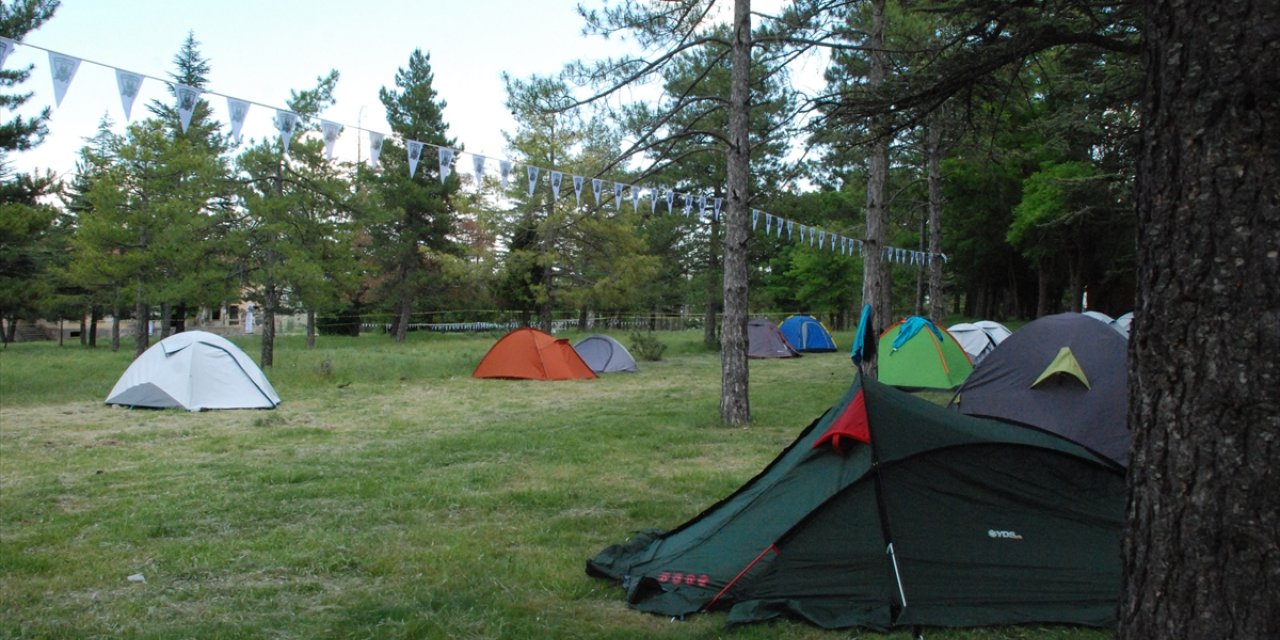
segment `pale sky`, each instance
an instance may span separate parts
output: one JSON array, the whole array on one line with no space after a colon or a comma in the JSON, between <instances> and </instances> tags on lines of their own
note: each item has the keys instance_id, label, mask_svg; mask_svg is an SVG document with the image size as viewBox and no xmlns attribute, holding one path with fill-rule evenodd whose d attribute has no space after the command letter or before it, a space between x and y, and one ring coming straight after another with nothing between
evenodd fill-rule
<instances>
[{"instance_id":1,"label":"pale sky","mask_svg":"<svg viewBox=\"0 0 1280 640\"><path fill-rule=\"evenodd\" d=\"M7 69L35 63L31 78L19 90L36 93L20 112L29 115L46 106L54 106L45 143L31 151L9 155L14 170L52 169L59 173L71 171L85 138L92 135L105 112L123 132L124 118L114 68L149 76L131 112L134 120L148 116L145 105L153 99L171 100L162 82L174 69L173 60L188 32L192 30L211 69L206 90L222 95L206 97L220 122L228 121L225 95L253 102L244 131L245 138L273 135L274 110L259 105L283 108L291 90L311 89L318 77L338 69L337 103L321 114L321 118L390 134L377 90L394 86L394 77L416 47L430 54L437 95L447 103L444 114L450 133L469 152L500 158L506 154L502 133L516 126L505 105L502 71L518 78L557 72L567 61L618 55L622 42L581 36L582 21L575 12L576 0L378 0L361 4L328 0L64 0L54 17L43 27L26 35L24 42L83 60L60 105L56 107L47 51L19 45L4 64ZM338 156L354 160L357 145L365 145L361 155L368 157L366 136L349 127L336 144Z\"/></svg>"}]
</instances>

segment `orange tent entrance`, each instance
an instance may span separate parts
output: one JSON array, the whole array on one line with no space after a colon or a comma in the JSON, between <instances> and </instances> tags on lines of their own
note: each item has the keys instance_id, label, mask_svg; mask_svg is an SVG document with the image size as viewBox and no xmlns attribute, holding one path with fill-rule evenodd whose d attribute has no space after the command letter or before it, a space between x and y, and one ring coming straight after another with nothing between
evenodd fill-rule
<instances>
[{"instance_id":1,"label":"orange tent entrance","mask_svg":"<svg viewBox=\"0 0 1280 640\"><path fill-rule=\"evenodd\" d=\"M581 358L567 340L557 339L546 333L532 328L521 328L510 332L493 345L472 374L476 378L501 378L547 380L592 379L598 377Z\"/></svg>"}]
</instances>

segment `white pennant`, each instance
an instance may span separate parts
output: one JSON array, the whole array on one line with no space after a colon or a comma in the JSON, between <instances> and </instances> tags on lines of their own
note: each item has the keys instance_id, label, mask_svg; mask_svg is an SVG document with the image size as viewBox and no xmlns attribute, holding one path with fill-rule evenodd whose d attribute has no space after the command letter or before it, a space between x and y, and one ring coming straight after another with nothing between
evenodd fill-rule
<instances>
[{"instance_id":1,"label":"white pennant","mask_svg":"<svg viewBox=\"0 0 1280 640\"><path fill-rule=\"evenodd\" d=\"M228 109L230 116L231 132L231 136L237 146L242 138L241 132L250 108L250 103L246 101L228 97Z\"/></svg>"},{"instance_id":2,"label":"white pennant","mask_svg":"<svg viewBox=\"0 0 1280 640\"><path fill-rule=\"evenodd\" d=\"M651 187L649 191L650 198L651 202L651 214L656 214L656 210L658 201L658 189Z\"/></svg>"},{"instance_id":3,"label":"white pennant","mask_svg":"<svg viewBox=\"0 0 1280 640\"><path fill-rule=\"evenodd\" d=\"M381 133L375 132L369 132L370 150L370 166L376 169L379 164L379 160L385 136Z\"/></svg>"},{"instance_id":4,"label":"white pennant","mask_svg":"<svg viewBox=\"0 0 1280 640\"><path fill-rule=\"evenodd\" d=\"M633 212L638 212L638 204L640 193L640 189L633 185L630 189L631 198L633 206Z\"/></svg>"},{"instance_id":5,"label":"white pennant","mask_svg":"<svg viewBox=\"0 0 1280 640\"><path fill-rule=\"evenodd\" d=\"M757 230L760 211L753 208L752 213L752 229L753 231Z\"/></svg>"},{"instance_id":6,"label":"white pennant","mask_svg":"<svg viewBox=\"0 0 1280 640\"><path fill-rule=\"evenodd\" d=\"M439 171L440 183L444 183L452 171L452 164L455 152L452 148L443 147L438 149Z\"/></svg>"},{"instance_id":7,"label":"white pennant","mask_svg":"<svg viewBox=\"0 0 1280 640\"><path fill-rule=\"evenodd\" d=\"M624 186L623 184L615 182L613 187L614 193L614 198L615 210L620 209L622 198Z\"/></svg>"},{"instance_id":8,"label":"white pennant","mask_svg":"<svg viewBox=\"0 0 1280 640\"><path fill-rule=\"evenodd\" d=\"M820 249L825 248L826 244L826 231L819 231L819 240L818 245Z\"/></svg>"},{"instance_id":9,"label":"white pennant","mask_svg":"<svg viewBox=\"0 0 1280 640\"><path fill-rule=\"evenodd\" d=\"M768 236L771 230L772 224L772 214L766 213L765 216L765 235Z\"/></svg>"},{"instance_id":10,"label":"white pennant","mask_svg":"<svg viewBox=\"0 0 1280 640\"><path fill-rule=\"evenodd\" d=\"M324 141L326 158L328 160L332 160L334 147L341 131L341 124L326 120L321 120L321 126L322 136Z\"/></svg>"},{"instance_id":11,"label":"white pennant","mask_svg":"<svg viewBox=\"0 0 1280 640\"><path fill-rule=\"evenodd\" d=\"M0 68L3 68L5 62L8 56L13 50L16 44L12 39L4 37L0 37Z\"/></svg>"},{"instance_id":12,"label":"white pennant","mask_svg":"<svg viewBox=\"0 0 1280 640\"><path fill-rule=\"evenodd\" d=\"M718 219L720 215L723 198L715 198L714 200L713 217Z\"/></svg>"},{"instance_id":13,"label":"white pennant","mask_svg":"<svg viewBox=\"0 0 1280 640\"><path fill-rule=\"evenodd\" d=\"M598 178L593 178L591 182L596 205L598 207L600 207L602 191L602 179Z\"/></svg>"},{"instance_id":14,"label":"white pennant","mask_svg":"<svg viewBox=\"0 0 1280 640\"><path fill-rule=\"evenodd\" d=\"M581 207L581 197L584 181L584 177L575 175L573 178L573 182L577 206Z\"/></svg>"},{"instance_id":15,"label":"white pennant","mask_svg":"<svg viewBox=\"0 0 1280 640\"><path fill-rule=\"evenodd\" d=\"M685 217L689 217L691 213L692 205L691 194L687 193L683 193L683 209Z\"/></svg>"},{"instance_id":16,"label":"white pennant","mask_svg":"<svg viewBox=\"0 0 1280 640\"><path fill-rule=\"evenodd\" d=\"M560 197L560 192L563 176L562 172L556 171L551 171L549 174L552 190L554 200L558 201Z\"/></svg>"},{"instance_id":17,"label":"white pennant","mask_svg":"<svg viewBox=\"0 0 1280 640\"><path fill-rule=\"evenodd\" d=\"M485 161L485 156L477 155L472 155L473 163L473 170L475 182L477 186L481 185L483 177Z\"/></svg>"},{"instance_id":18,"label":"white pennant","mask_svg":"<svg viewBox=\"0 0 1280 640\"><path fill-rule=\"evenodd\" d=\"M509 177L514 164L511 161L503 158L499 163L502 189L507 190L509 183Z\"/></svg>"},{"instance_id":19,"label":"white pennant","mask_svg":"<svg viewBox=\"0 0 1280 640\"><path fill-rule=\"evenodd\" d=\"M144 78L142 75L130 72L120 69L116 69L116 76L118 88L122 102L126 123L131 117L131 109L136 98L139 92Z\"/></svg>"},{"instance_id":20,"label":"white pennant","mask_svg":"<svg viewBox=\"0 0 1280 640\"><path fill-rule=\"evenodd\" d=\"M705 195L701 195L698 202L699 210L699 217L703 217L706 213L707 205L707 199Z\"/></svg>"},{"instance_id":21,"label":"white pennant","mask_svg":"<svg viewBox=\"0 0 1280 640\"><path fill-rule=\"evenodd\" d=\"M288 154L291 139L296 130L298 122L298 115L293 112L285 110L277 110L276 123L276 127L279 132L283 147L284 153ZM190 116L187 116L188 121Z\"/></svg>"},{"instance_id":22,"label":"white pennant","mask_svg":"<svg viewBox=\"0 0 1280 640\"><path fill-rule=\"evenodd\" d=\"M538 176L540 171L539 167L533 166L527 166L528 188L528 194L531 198L534 194Z\"/></svg>"},{"instance_id":23,"label":"white pennant","mask_svg":"<svg viewBox=\"0 0 1280 640\"><path fill-rule=\"evenodd\" d=\"M792 239L794 230L794 221L789 220L787 223L787 234L788 240Z\"/></svg>"},{"instance_id":24,"label":"white pennant","mask_svg":"<svg viewBox=\"0 0 1280 640\"><path fill-rule=\"evenodd\" d=\"M419 163L424 145L422 142L411 140L406 142L407 157L409 164L409 173L411 178L415 177L417 167Z\"/></svg>"},{"instance_id":25,"label":"white pennant","mask_svg":"<svg viewBox=\"0 0 1280 640\"><path fill-rule=\"evenodd\" d=\"M668 215L672 214L673 209L674 197L674 192L668 188L665 193L665 199L667 207L667 211Z\"/></svg>"},{"instance_id":26,"label":"white pennant","mask_svg":"<svg viewBox=\"0 0 1280 640\"><path fill-rule=\"evenodd\" d=\"M183 133L187 131L192 117L199 100L201 92L197 88L185 85L178 84L174 86L177 102L177 108L180 119L180 123Z\"/></svg>"},{"instance_id":27,"label":"white pennant","mask_svg":"<svg viewBox=\"0 0 1280 640\"><path fill-rule=\"evenodd\" d=\"M785 220L779 217L775 217L776 224L777 230L777 237L780 238L782 237L783 229L785 225Z\"/></svg>"},{"instance_id":28,"label":"white pennant","mask_svg":"<svg viewBox=\"0 0 1280 640\"><path fill-rule=\"evenodd\" d=\"M62 100L80 65L80 59L49 51L50 68L55 91L56 105L60 106Z\"/></svg>"}]
</instances>

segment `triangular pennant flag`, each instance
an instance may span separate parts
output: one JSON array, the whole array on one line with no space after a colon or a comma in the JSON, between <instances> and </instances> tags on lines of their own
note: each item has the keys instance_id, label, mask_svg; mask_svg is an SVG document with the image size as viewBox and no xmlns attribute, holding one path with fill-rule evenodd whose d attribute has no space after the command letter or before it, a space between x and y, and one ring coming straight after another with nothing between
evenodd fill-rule
<instances>
[{"instance_id":1,"label":"triangular pennant flag","mask_svg":"<svg viewBox=\"0 0 1280 640\"><path fill-rule=\"evenodd\" d=\"M805 232L806 228L802 223L799 227L799 231L798 235L801 243L803 243L805 238Z\"/></svg>"},{"instance_id":2,"label":"triangular pennant flag","mask_svg":"<svg viewBox=\"0 0 1280 640\"><path fill-rule=\"evenodd\" d=\"M527 166L528 188L528 194L531 198L534 194L535 190L540 168L535 166Z\"/></svg>"},{"instance_id":3,"label":"triangular pennant flag","mask_svg":"<svg viewBox=\"0 0 1280 640\"><path fill-rule=\"evenodd\" d=\"M13 50L16 44L14 40L4 37L0 37L0 68L3 68L5 62L8 56Z\"/></svg>"},{"instance_id":4,"label":"triangular pennant flag","mask_svg":"<svg viewBox=\"0 0 1280 640\"><path fill-rule=\"evenodd\" d=\"M787 234L788 240L792 239L793 235L794 225L794 221L787 220Z\"/></svg>"},{"instance_id":5,"label":"triangular pennant flag","mask_svg":"<svg viewBox=\"0 0 1280 640\"><path fill-rule=\"evenodd\" d=\"M621 203L624 185L620 183L614 183L614 199L615 209L620 209L620 203Z\"/></svg>"},{"instance_id":6,"label":"triangular pennant flag","mask_svg":"<svg viewBox=\"0 0 1280 640\"><path fill-rule=\"evenodd\" d=\"M508 187L510 174L514 164L509 160L503 158L499 163L502 189L505 191Z\"/></svg>"},{"instance_id":7,"label":"triangular pennant flag","mask_svg":"<svg viewBox=\"0 0 1280 640\"><path fill-rule=\"evenodd\" d=\"M235 144L239 144L242 138L241 132L247 116L251 104L246 101L228 97L228 109L230 118L231 130L231 138L234 140Z\"/></svg>"},{"instance_id":8,"label":"triangular pennant flag","mask_svg":"<svg viewBox=\"0 0 1280 640\"><path fill-rule=\"evenodd\" d=\"M572 177L574 188L577 206L581 207L581 195L584 183L584 177L576 175Z\"/></svg>"},{"instance_id":9,"label":"triangular pennant flag","mask_svg":"<svg viewBox=\"0 0 1280 640\"><path fill-rule=\"evenodd\" d=\"M473 172L476 186L482 185L485 161L486 160L485 156L479 155L472 155L473 163Z\"/></svg>"},{"instance_id":10,"label":"triangular pennant flag","mask_svg":"<svg viewBox=\"0 0 1280 640\"><path fill-rule=\"evenodd\" d=\"M562 182L563 175L562 172L556 171L551 171L549 175L554 200L558 201L560 197L560 189Z\"/></svg>"},{"instance_id":11,"label":"triangular pennant flag","mask_svg":"<svg viewBox=\"0 0 1280 640\"><path fill-rule=\"evenodd\" d=\"M809 239L809 243L812 248L815 245L816 237L815 229L810 226L808 235Z\"/></svg>"},{"instance_id":12,"label":"triangular pennant flag","mask_svg":"<svg viewBox=\"0 0 1280 640\"><path fill-rule=\"evenodd\" d=\"M144 78L142 75L130 72L120 69L116 69L116 76L118 88L122 102L126 123L131 117L131 108L140 90Z\"/></svg>"},{"instance_id":13,"label":"triangular pennant flag","mask_svg":"<svg viewBox=\"0 0 1280 640\"><path fill-rule=\"evenodd\" d=\"M184 134L188 128L195 109L200 99L201 91L194 87L179 84L174 86L177 102L177 109L179 114L181 128Z\"/></svg>"},{"instance_id":14,"label":"triangular pennant flag","mask_svg":"<svg viewBox=\"0 0 1280 640\"><path fill-rule=\"evenodd\" d=\"M724 198L714 198L713 218L718 219L720 215L723 199Z\"/></svg>"},{"instance_id":15,"label":"triangular pennant flag","mask_svg":"<svg viewBox=\"0 0 1280 640\"><path fill-rule=\"evenodd\" d=\"M370 166L375 169L378 167L380 155L383 145L385 136L381 133L375 132L369 132L370 148Z\"/></svg>"},{"instance_id":16,"label":"triangular pennant flag","mask_svg":"<svg viewBox=\"0 0 1280 640\"><path fill-rule=\"evenodd\" d=\"M407 156L409 164L409 173L411 178L415 176L417 167L420 160L424 144L418 141L411 140L406 143Z\"/></svg>"},{"instance_id":17,"label":"triangular pennant flag","mask_svg":"<svg viewBox=\"0 0 1280 640\"><path fill-rule=\"evenodd\" d=\"M640 193L640 189L633 185L630 189L631 198L633 206L633 212L638 212L638 204Z\"/></svg>"},{"instance_id":18,"label":"triangular pennant flag","mask_svg":"<svg viewBox=\"0 0 1280 640\"><path fill-rule=\"evenodd\" d=\"M698 202L699 210L699 217L703 217L706 213L707 207L707 199L705 195L701 195Z\"/></svg>"},{"instance_id":19,"label":"triangular pennant flag","mask_svg":"<svg viewBox=\"0 0 1280 640\"><path fill-rule=\"evenodd\" d=\"M321 131L325 146L326 160L332 160L334 147L341 131L341 124L326 120L321 120Z\"/></svg>"},{"instance_id":20,"label":"triangular pennant flag","mask_svg":"<svg viewBox=\"0 0 1280 640\"><path fill-rule=\"evenodd\" d=\"M298 119L298 115L293 112L285 110L277 110L276 123L276 128L278 129L284 151L287 155L292 136L296 130Z\"/></svg>"},{"instance_id":21,"label":"triangular pennant flag","mask_svg":"<svg viewBox=\"0 0 1280 640\"><path fill-rule=\"evenodd\" d=\"M770 233L772 225L772 214L765 213L765 234L767 237Z\"/></svg>"},{"instance_id":22,"label":"triangular pennant flag","mask_svg":"<svg viewBox=\"0 0 1280 640\"><path fill-rule=\"evenodd\" d=\"M602 191L602 179L598 178L593 178L591 182L596 205L598 207L600 207Z\"/></svg>"},{"instance_id":23,"label":"triangular pennant flag","mask_svg":"<svg viewBox=\"0 0 1280 640\"><path fill-rule=\"evenodd\" d=\"M440 183L444 183L452 171L452 164L455 153L452 148L442 147L438 149L439 173Z\"/></svg>"},{"instance_id":24,"label":"triangular pennant flag","mask_svg":"<svg viewBox=\"0 0 1280 640\"><path fill-rule=\"evenodd\" d=\"M80 59L49 51L49 57L51 73L54 86L56 105L60 106L62 100L80 65Z\"/></svg>"},{"instance_id":25,"label":"triangular pennant flag","mask_svg":"<svg viewBox=\"0 0 1280 640\"><path fill-rule=\"evenodd\" d=\"M782 237L783 229L785 225L785 220L779 217L775 217L776 223L777 233L777 237L780 238Z\"/></svg>"},{"instance_id":26,"label":"triangular pennant flag","mask_svg":"<svg viewBox=\"0 0 1280 640\"><path fill-rule=\"evenodd\" d=\"M752 229L753 231L757 230L760 211L752 208Z\"/></svg>"},{"instance_id":27,"label":"triangular pennant flag","mask_svg":"<svg viewBox=\"0 0 1280 640\"><path fill-rule=\"evenodd\" d=\"M818 247L821 249L826 246L826 231L819 231L819 238Z\"/></svg>"},{"instance_id":28,"label":"triangular pennant flag","mask_svg":"<svg viewBox=\"0 0 1280 640\"><path fill-rule=\"evenodd\" d=\"M656 214L656 210L658 201L658 189L651 187L649 192L650 196L651 204L651 214Z\"/></svg>"},{"instance_id":29,"label":"triangular pennant flag","mask_svg":"<svg viewBox=\"0 0 1280 640\"><path fill-rule=\"evenodd\" d=\"M669 215L673 212L674 197L674 191L667 189L665 195L665 199Z\"/></svg>"},{"instance_id":30,"label":"triangular pennant flag","mask_svg":"<svg viewBox=\"0 0 1280 640\"><path fill-rule=\"evenodd\" d=\"M683 193L683 210L686 218L690 216L692 206L691 201L692 196L688 193Z\"/></svg>"}]
</instances>

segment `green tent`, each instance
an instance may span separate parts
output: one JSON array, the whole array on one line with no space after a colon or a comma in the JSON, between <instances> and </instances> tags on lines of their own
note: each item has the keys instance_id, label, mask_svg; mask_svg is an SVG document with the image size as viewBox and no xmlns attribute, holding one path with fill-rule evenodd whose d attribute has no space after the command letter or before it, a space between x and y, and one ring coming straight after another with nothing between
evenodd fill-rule
<instances>
[{"instance_id":1,"label":"green tent","mask_svg":"<svg viewBox=\"0 0 1280 640\"><path fill-rule=\"evenodd\" d=\"M878 345L878 380L886 384L906 389L953 389L961 385L973 371L972 360L954 336L928 319L913 315L893 325L881 334Z\"/></svg>"},{"instance_id":2,"label":"green tent","mask_svg":"<svg viewBox=\"0 0 1280 640\"><path fill-rule=\"evenodd\" d=\"M624 544L608 547L587 563L587 573L620 581L633 608L669 616L724 609L729 623L748 623L787 615L828 628L863 627L882 630L903 626L967 626L1030 623L1062 623L1096 626L1112 625L1120 583L1120 537L1126 487L1121 467L1065 439L1033 429L958 414L872 380L856 382L840 402L812 424L763 471L737 491L671 532L643 531Z\"/></svg>"}]
</instances>

